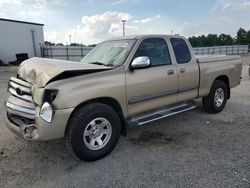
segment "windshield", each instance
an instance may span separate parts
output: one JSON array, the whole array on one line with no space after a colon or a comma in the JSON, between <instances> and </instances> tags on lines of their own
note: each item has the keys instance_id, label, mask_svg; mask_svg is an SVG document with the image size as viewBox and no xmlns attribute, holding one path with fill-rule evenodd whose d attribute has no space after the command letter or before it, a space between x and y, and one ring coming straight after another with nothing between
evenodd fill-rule
<instances>
[{"instance_id":1,"label":"windshield","mask_svg":"<svg viewBox=\"0 0 250 188\"><path fill-rule=\"evenodd\" d=\"M118 40L114 41L108 41L101 43L92 50L83 58L81 62L84 63L94 64L108 66L114 67L119 66L123 64L128 54L133 46L135 42L135 40Z\"/></svg>"}]
</instances>

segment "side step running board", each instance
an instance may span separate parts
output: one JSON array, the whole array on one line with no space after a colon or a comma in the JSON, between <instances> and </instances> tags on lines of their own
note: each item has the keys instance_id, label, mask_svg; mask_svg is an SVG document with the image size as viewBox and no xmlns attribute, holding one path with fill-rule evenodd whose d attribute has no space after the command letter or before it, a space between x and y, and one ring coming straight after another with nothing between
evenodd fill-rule
<instances>
[{"instance_id":1,"label":"side step running board","mask_svg":"<svg viewBox=\"0 0 250 188\"><path fill-rule=\"evenodd\" d=\"M128 124L128 126L140 126L157 120L161 119L177 114L196 108L195 103L196 102L192 101L190 102L179 104L175 106L169 107L165 109L162 109L158 111L155 111L151 113L140 116L135 117L131 119L127 122Z\"/></svg>"}]
</instances>

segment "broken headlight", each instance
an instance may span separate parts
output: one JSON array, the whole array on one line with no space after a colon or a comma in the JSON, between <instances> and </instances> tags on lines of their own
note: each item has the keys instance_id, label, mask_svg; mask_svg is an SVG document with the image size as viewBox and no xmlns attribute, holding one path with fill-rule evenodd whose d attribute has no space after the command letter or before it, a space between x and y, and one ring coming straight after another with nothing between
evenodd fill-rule
<instances>
[{"instance_id":1,"label":"broken headlight","mask_svg":"<svg viewBox=\"0 0 250 188\"><path fill-rule=\"evenodd\" d=\"M42 119L50 123L52 121L53 111L52 106L47 102L45 102L42 107L41 106L40 112L39 114Z\"/></svg>"},{"instance_id":2,"label":"broken headlight","mask_svg":"<svg viewBox=\"0 0 250 188\"><path fill-rule=\"evenodd\" d=\"M36 105L40 106L44 103L47 102L51 104L55 99L58 92L58 90L54 89L48 89L40 88L36 88L38 89L33 89L33 100Z\"/></svg>"},{"instance_id":3,"label":"broken headlight","mask_svg":"<svg viewBox=\"0 0 250 188\"><path fill-rule=\"evenodd\" d=\"M45 89L43 94L42 101L43 104L40 110L39 114L42 119L50 123L52 121L53 113L52 103L55 99L58 92L58 90L52 89Z\"/></svg>"}]
</instances>

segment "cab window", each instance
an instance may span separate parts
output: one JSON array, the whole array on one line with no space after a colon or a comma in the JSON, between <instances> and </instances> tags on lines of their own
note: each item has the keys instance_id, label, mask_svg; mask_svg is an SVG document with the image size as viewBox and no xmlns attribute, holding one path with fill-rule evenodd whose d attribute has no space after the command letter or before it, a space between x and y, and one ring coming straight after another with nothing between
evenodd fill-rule
<instances>
[{"instance_id":1,"label":"cab window","mask_svg":"<svg viewBox=\"0 0 250 188\"><path fill-rule=\"evenodd\" d=\"M142 41L135 54L134 58L144 56L150 57L149 58L151 62L152 66L168 65L172 64L171 61L168 48L164 39L160 38L149 38L151 39L146 39Z\"/></svg>"},{"instance_id":2,"label":"cab window","mask_svg":"<svg viewBox=\"0 0 250 188\"><path fill-rule=\"evenodd\" d=\"M177 38L171 38L170 40L175 54L176 60L178 64L183 64L187 63L191 61L191 56L190 51L186 43L183 39Z\"/></svg>"}]
</instances>

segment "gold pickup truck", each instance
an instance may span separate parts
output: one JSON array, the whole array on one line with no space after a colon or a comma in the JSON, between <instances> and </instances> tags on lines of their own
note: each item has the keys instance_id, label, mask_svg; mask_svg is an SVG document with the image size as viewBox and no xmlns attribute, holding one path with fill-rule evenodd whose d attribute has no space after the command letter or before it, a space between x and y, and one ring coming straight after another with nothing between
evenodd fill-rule
<instances>
[{"instance_id":1,"label":"gold pickup truck","mask_svg":"<svg viewBox=\"0 0 250 188\"><path fill-rule=\"evenodd\" d=\"M90 161L99 159L111 152L117 143L121 134L126 135L126 126L139 126L179 113L195 108L194 99L203 98L203 105L206 112L213 113L219 113L224 109L226 102L230 97L230 89L240 84L242 67L240 56L210 56L196 57L188 40L180 36L156 35L139 35L112 39L101 43L79 62L39 58L32 58L23 62L20 66L16 77L10 78L8 88L10 96L6 102L6 125L11 131L27 140L49 140L65 137L68 146L81 160Z\"/></svg>"}]
</instances>

